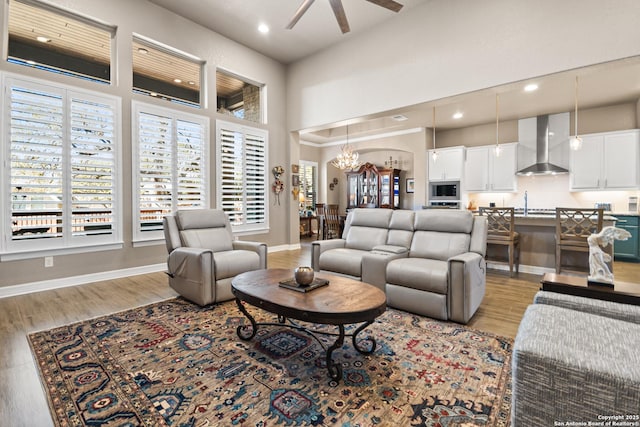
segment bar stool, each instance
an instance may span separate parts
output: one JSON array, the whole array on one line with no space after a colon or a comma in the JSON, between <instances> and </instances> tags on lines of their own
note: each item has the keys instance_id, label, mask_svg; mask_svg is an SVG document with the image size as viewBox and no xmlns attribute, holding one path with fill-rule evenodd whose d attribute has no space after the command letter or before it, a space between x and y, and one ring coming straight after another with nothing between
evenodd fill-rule
<instances>
[{"instance_id":1,"label":"bar stool","mask_svg":"<svg viewBox=\"0 0 640 427\"><path fill-rule=\"evenodd\" d=\"M514 265L517 273L519 272L520 254L520 239L519 233L515 232L514 225L514 207L480 207L480 215L486 215L488 224L487 241L487 245L499 245L508 247L508 261L510 276L513 277ZM491 260L497 262L503 262L498 260Z\"/></svg>"},{"instance_id":2,"label":"bar stool","mask_svg":"<svg viewBox=\"0 0 640 427\"><path fill-rule=\"evenodd\" d=\"M565 208L556 208L556 233L555 237L556 245L556 252L555 261L556 273L559 274L562 267L562 251L583 252L589 252L589 248L587 239L591 234L601 232L603 225L603 216L604 208L597 209L589 208L585 209Z\"/></svg>"}]
</instances>

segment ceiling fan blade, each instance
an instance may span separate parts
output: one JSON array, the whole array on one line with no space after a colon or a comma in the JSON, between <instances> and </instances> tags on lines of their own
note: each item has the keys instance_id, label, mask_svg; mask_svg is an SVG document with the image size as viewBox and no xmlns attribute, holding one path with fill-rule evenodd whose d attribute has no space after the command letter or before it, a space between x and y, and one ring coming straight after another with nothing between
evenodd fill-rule
<instances>
[{"instance_id":1,"label":"ceiling fan blade","mask_svg":"<svg viewBox=\"0 0 640 427\"><path fill-rule=\"evenodd\" d=\"M338 22L340 28L343 34L348 33L350 29L346 16L341 0L330 0L330 4L333 11Z\"/></svg>"},{"instance_id":2,"label":"ceiling fan blade","mask_svg":"<svg viewBox=\"0 0 640 427\"><path fill-rule=\"evenodd\" d=\"M403 5L393 0L366 0L372 3L385 8L394 12L399 12L403 7Z\"/></svg>"},{"instance_id":3,"label":"ceiling fan blade","mask_svg":"<svg viewBox=\"0 0 640 427\"><path fill-rule=\"evenodd\" d=\"M292 29L302 16L308 9L314 1L315 0L304 0L291 19L289 23L286 27L286 29Z\"/></svg>"}]
</instances>

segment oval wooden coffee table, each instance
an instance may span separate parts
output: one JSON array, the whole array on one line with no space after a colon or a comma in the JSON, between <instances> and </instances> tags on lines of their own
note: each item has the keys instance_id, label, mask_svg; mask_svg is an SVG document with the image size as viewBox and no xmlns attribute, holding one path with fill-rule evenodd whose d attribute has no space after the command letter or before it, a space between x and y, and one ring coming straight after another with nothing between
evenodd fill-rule
<instances>
[{"instance_id":1,"label":"oval wooden coffee table","mask_svg":"<svg viewBox=\"0 0 640 427\"><path fill-rule=\"evenodd\" d=\"M288 269L267 269L243 273L232 279L232 291L236 298L236 302L240 310L249 320L251 324L238 326L237 333L242 340L251 340L255 335L259 325L274 325L290 327L303 331L313 337L325 348L323 343L314 335L318 333L337 336L336 340L326 351L326 363L329 375L333 379L338 381L342 376L341 366L333 362L332 352L343 345L345 336L351 336L354 347L358 352L365 354L372 353L376 347L375 339L371 336L358 340L358 335L386 310L386 294L376 287L356 280L330 274L317 273L316 277L329 280L329 285L304 292L300 292L279 286L280 282L293 278L293 271ZM257 323L247 310L242 301L278 315L278 323ZM338 325L338 333L312 331L294 322L285 323L288 318L311 323ZM345 335L345 325L363 323L350 335ZM370 342L368 347L362 346L362 341Z\"/></svg>"}]
</instances>

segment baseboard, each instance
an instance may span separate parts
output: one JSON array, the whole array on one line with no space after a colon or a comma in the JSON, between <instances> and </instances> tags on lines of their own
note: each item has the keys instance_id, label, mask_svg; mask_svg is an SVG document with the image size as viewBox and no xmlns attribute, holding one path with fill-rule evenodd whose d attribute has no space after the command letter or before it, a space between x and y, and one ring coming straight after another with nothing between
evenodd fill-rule
<instances>
[{"instance_id":1,"label":"baseboard","mask_svg":"<svg viewBox=\"0 0 640 427\"><path fill-rule=\"evenodd\" d=\"M109 271L89 274L48 280L9 286L4 287L0 287L0 298L4 298L36 292L86 284L100 281L117 279L131 276L158 272L166 270L166 263L158 264Z\"/></svg>"},{"instance_id":2,"label":"baseboard","mask_svg":"<svg viewBox=\"0 0 640 427\"><path fill-rule=\"evenodd\" d=\"M555 273L555 268L550 268L537 266L525 265L520 264L519 267L519 272L524 273L538 275L542 275L546 273ZM499 263L487 262L487 267L491 269L509 271L509 264Z\"/></svg>"},{"instance_id":3,"label":"baseboard","mask_svg":"<svg viewBox=\"0 0 640 427\"><path fill-rule=\"evenodd\" d=\"M36 292L86 284L100 281L117 279L137 275L158 272L166 270L166 263L157 264L110 271L61 278L9 286L4 287L0 287L0 298L4 298ZM302 245L298 244L283 245L268 247L268 253L283 251L296 250L300 249Z\"/></svg>"},{"instance_id":4,"label":"baseboard","mask_svg":"<svg viewBox=\"0 0 640 427\"><path fill-rule=\"evenodd\" d=\"M269 246L268 249L268 253L284 251L296 250L301 249L301 247L300 243L296 243L296 244L285 245L273 246Z\"/></svg>"}]
</instances>

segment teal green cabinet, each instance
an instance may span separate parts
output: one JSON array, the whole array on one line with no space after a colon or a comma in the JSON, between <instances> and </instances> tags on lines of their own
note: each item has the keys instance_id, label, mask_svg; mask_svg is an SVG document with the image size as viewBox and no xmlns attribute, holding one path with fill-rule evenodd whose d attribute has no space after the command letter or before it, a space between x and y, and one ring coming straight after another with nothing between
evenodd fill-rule
<instances>
[{"instance_id":1,"label":"teal green cabinet","mask_svg":"<svg viewBox=\"0 0 640 427\"><path fill-rule=\"evenodd\" d=\"M631 215L615 215L618 220L616 223L616 227L627 230L632 236L626 241L616 240L614 244L614 256L616 260L640 262L640 250L639 227L639 217Z\"/></svg>"}]
</instances>

